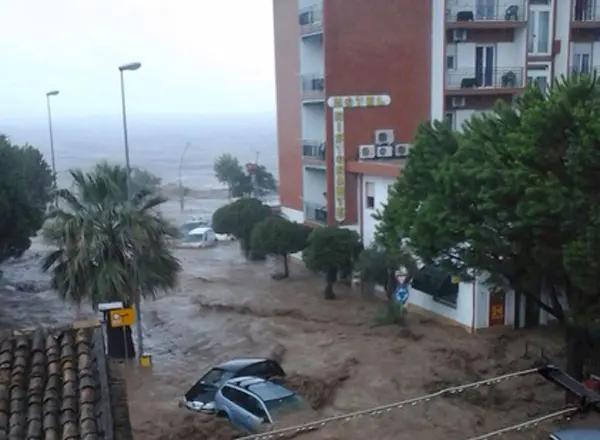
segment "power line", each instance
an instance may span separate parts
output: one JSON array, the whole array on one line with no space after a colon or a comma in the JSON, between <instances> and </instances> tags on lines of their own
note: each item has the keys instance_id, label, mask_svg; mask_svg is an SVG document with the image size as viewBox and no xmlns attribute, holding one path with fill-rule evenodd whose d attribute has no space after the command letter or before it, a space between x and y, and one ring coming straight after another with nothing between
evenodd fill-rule
<instances>
[{"instance_id":1,"label":"power line","mask_svg":"<svg viewBox=\"0 0 600 440\"><path fill-rule=\"evenodd\" d=\"M379 415L397 409L401 409L407 406L416 406L417 404L427 402L434 398L460 393L468 389L475 389L483 386L496 384L506 380L531 374L538 372L538 368L532 368L467 384L453 387L446 388L430 394L397 402L354 412L330 417L291 427L279 429L266 433L256 434L240 438L239 440L268 440L282 437L287 434L303 432L321 428L329 424L341 421L348 421L359 417Z\"/></svg>"},{"instance_id":2,"label":"power line","mask_svg":"<svg viewBox=\"0 0 600 440\"><path fill-rule=\"evenodd\" d=\"M565 417L579 411L580 409L576 407L569 407L559 411L542 416L525 422L500 429L480 436L470 438L467 440L485 440L511 432L516 431L521 431L538 425L539 423L544 422L561 417Z\"/></svg>"}]
</instances>

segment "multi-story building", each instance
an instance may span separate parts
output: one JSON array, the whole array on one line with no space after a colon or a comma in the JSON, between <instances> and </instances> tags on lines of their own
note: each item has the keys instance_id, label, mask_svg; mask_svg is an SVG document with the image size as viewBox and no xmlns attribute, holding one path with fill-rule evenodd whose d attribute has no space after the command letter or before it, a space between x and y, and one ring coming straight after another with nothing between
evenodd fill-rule
<instances>
[{"instance_id":1,"label":"multi-story building","mask_svg":"<svg viewBox=\"0 0 600 440\"><path fill-rule=\"evenodd\" d=\"M556 77L595 72L600 62L600 0L273 0L274 6L280 193L282 212L291 220L313 224L333 224L357 230L367 245L373 241L376 224L372 216L387 201L388 189L401 172L419 123L430 120L445 120L456 131L475 113L489 110L498 99L510 102L530 81L544 90ZM434 289L428 292L412 290L410 302L454 321L472 330L493 325L509 325L514 323L516 305L512 294L490 295L485 284L476 280L471 283L458 283L443 295ZM540 311L540 322L549 318ZM526 315L521 303L521 320Z\"/></svg>"},{"instance_id":2,"label":"multi-story building","mask_svg":"<svg viewBox=\"0 0 600 440\"><path fill-rule=\"evenodd\" d=\"M509 102L531 81L544 88L557 76L592 72L600 56L600 0L274 0L274 7L280 188L283 211L291 220L321 224L336 224L357 230L367 244L372 241L375 224L372 215L387 199L388 188L400 173L418 125L425 120L445 120L457 131L473 114L489 109L499 99ZM334 102L336 97L351 98L348 102ZM337 104L346 108L335 111Z\"/></svg>"}]
</instances>

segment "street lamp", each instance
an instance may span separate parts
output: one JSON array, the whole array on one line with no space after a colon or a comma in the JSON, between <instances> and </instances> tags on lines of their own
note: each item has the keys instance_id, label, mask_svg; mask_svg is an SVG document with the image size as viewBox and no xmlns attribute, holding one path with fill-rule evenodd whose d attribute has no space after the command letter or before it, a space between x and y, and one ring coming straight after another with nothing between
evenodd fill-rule
<instances>
[{"instance_id":1,"label":"street lamp","mask_svg":"<svg viewBox=\"0 0 600 440\"><path fill-rule=\"evenodd\" d=\"M55 158L53 130L51 112L50 97L59 95L59 90L54 90L46 93L47 103L48 120L49 126L50 145L51 151L51 160L53 176L53 188L56 193L57 187L57 176ZM58 199L55 192L54 197L54 203L57 208L58 205Z\"/></svg>"},{"instance_id":2,"label":"street lamp","mask_svg":"<svg viewBox=\"0 0 600 440\"><path fill-rule=\"evenodd\" d=\"M131 174L130 157L128 139L127 121L126 114L126 105L124 81L124 71L136 71L141 67L141 63L135 62L119 66L121 92L122 112L124 143L126 166L126 178L127 198L128 202L132 197L131 190ZM134 299L136 324L136 328L138 351L138 357L140 357L144 354L142 325L141 314L141 294L137 289Z\"/></svg>"},{"instance_id":3,"label":"street lamp","mask_svg":"<svg viewBox=\"0 0 600 440\"><path fill-rule=\"evenodd\" d=\"M184 211L185 197L185 190L183 185L182 174L183 163L185 155L189 148L191 144L188 142L185 147L182 153L180 159L179 170L179 179L178 183L179 183L180 206L180 210L183 214Z\"/></svg>"}]
</instances>

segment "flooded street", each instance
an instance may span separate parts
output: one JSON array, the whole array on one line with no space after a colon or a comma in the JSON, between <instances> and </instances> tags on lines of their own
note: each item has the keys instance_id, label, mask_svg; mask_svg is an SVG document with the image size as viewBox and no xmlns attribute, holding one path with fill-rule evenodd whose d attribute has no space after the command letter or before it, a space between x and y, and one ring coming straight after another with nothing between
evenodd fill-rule
<instances>
[{"instance_id":1,"label":"flooded street","mask_svg":"<svg viewBox=\"0 0 600 440\"><path fill-rule=\"evenodd\" d=\"M410 311L406 327L372 327L373 317L384 305L379 301L361 299L359 291L336 285L337 301L325 301L322 296L323 280L307 272L300 263L291 265L291 279L280 281L270 279L275 267L271 263L249 262L242 258L236 243L226 243L209 250L175 250L184 267L178 289L154 300L143 302L143 320L147 346L153 358L153 368L141 371L133 365L123 367L127 380L131 418L136 439L151 440L184 439L230 440L234 434L225 423L178 408L178 401L189 387L210 367L236 356L270 356L280 359L292 385L310 401L320 417L347 413L430 393L448 386L466 383L531 367L532 359L523 359L526 340L534 340L555 351L561 347L549 342L550 332L540 332L469 335L460 329L449 327ZM536 376L527 376L448 398L439 398L427 403L326 425L319 430L302 434L302 438L335 440L369 436L383 440L413 439L430 440L443 438L462 440L562 408L562 394ZM76 311L64 305L48 287L48 280L39 270L39 259L45 248L37 242L21 260L3 265L4 282L28 291L0 288L3 303L0 324L4 327L56 324L72 320ZM532 437L515 436L506 438L535 438L541 432L531 431ZM92 310L82 309L81 314L90 315Z\"/></svg>"}]
</instances>

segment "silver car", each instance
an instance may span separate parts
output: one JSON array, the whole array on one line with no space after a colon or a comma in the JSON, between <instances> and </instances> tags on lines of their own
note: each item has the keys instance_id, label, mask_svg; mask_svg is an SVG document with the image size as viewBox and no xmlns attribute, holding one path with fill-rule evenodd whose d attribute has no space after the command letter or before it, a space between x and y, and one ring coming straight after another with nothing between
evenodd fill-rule
<instances>
[{"instance_id":1,"label":"silver car","mask_svg":"<svg viewBox=\"0 0 600 440\"><path fill-rule=\"evenodd\" d=\"M228 381L219 389L215 397L215 406L218 416L227 418L232 425L243 431L251 434L263 432L272 424L282 421L292 414L312 413L310 406L295 392L278 383L257 377L240 377Z\"/></svg>"}]
</instances>

